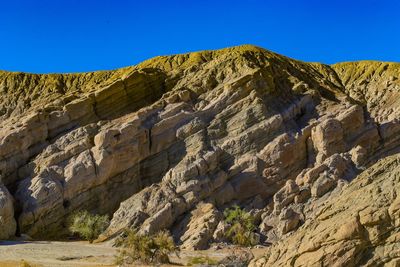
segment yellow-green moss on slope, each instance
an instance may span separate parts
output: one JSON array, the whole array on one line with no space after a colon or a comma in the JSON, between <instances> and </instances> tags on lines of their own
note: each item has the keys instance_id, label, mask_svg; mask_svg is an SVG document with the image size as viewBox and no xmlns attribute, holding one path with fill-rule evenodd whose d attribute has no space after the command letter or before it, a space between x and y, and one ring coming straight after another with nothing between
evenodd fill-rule
<instances>
[{"instance_id":1,"label":"yellow-green moss on slope","mask_svg":"<svg viewBox=\"0 0 400 267\"><path fill-rule=\"evenodd\" d=\"M189 83L189 89L196 93L204 91L258 70L269 87L265 92L286 95L294 88L301 93L310 89L318 91L324 96L332 99L344 96L345 90L343 86L359 78L364 79L388 69L398 70L398 64L390 63L368 62L336 64L332 66L316 63L306 63L283 56L253 45L243 45L212 51L203 51L167 56L160 56L145 61L135 66L115 70L73 74L37 74L17 73L0 71L0 116L8 117L14 114L20 114L32 106L37 106L51 102L65 95L72 95L79 96L80 94L101 89L120 80L130 76L135 72L145 72L160 73L168 87L163 89L163 91L186 88Z\"/></svg>"},{"instance_id":2,"label":"yellow-green moss on slope","mask_svg":"<svg viewBox=\"0 0 400 267\"><path fill-rule=\"evenodd\" d=\"M182 74L185 70L194 68L199 65L212 61L217 58L221 61L229 59L235 60L247 53L253 52L266 53L266 50L248 45L213 51L204 51L172 56L163 56L150 59L136 66L124 68L112 71L102 71L85 73L69 74L33 74L18 72L12 72L0 71L0 117L4 114L6 118L12 114L18 114L24 111L31 106L39 106L53 101L65 95L79 95L83 93L100 89L119 80L132 74L133 72L148 69L157 69L162 72L168 73L172 72Z\"/></svg>"},{"instance_id":3,"label":"yellow-green moss on slope","mask_svg":"<svg viewBox=\"0 0 400 267\"><path fill-rule=\"evenodd\" d=\"M251 45L243 45L217 50L208 50L189 53L180 54L168 56L159 56L146 60L136 66L139 68L156 68L161 69L165 71L178 71L200 65L207 62L211 61L214 59L219 58L222 60L229 57L229 58L234 59L242 56L251 54L256 55L267 54L271 56L273 55L273 53L259 47Z\"/></svg>"},{"instance_id":4,"label":"yellow-green moss on slope","mask_svg":"<svg viewBox=\"0 0 400 267\"><path fill-rule=\"evenodd\" d=\"M342 80L343 84L348 85L357 85L364 81L368 82L372 80L383 79L390 79L390 77L400 77L400 63L387 62L369 61L360 61L358 62L346 62L334 64L333 63L332 67Z\"/></svg>"},{"instance_id":5,"label":"yellow-green moss on slope","mask_svg":"<svg viewBox=\"0 0 400 267\"><path fill-rule=\"evenodd\" d=\"M361 61L359 62L348 62L335 64L331 66L335 71L342 81L346 92L350 97L365 105L373 118L381 123L398 117L400 113L399 107L400 105L400 63L369 61Z\"/></svg>"},{"instance_id":6,"label":"yellow-green moss on slope","mask_svg":"<svg viewBox=\"0 0 400 267\"><path fill-rule=\"evenodd\" d=\"M335 97L342 95L344 91L340 80L336 74L330 66L318 63L308 63L292 59L253 45L243 45L234 47L211 51L204 51L168 56L163 56L152 58L141 63L136 67L141 68L156 68L160 70L176 77L185 76L185 83L188 84L187 80L191 75L199 77L202 75L203 81L214 80L214 83L224 83L227 77L231 77L234 72L238 73L258 69L270 87L268 91L271 93L284 94L289 91L301 82L305 82L307 87L320 91L324 95L328 95ZM207 77L201 73L208 69L213 69L212 74Z\"/></svg>"},{"instance_id":7,"label":"yellow-green moss on slope","mask_svg":"<svg viewBox=\"0 0 400 267\"><path fill-rule=\"evenodd\" d=\"M33 74L18 72L10 72L0 71L0 116L6 113L14 110L22 112L23 110L32 106L45 104L57 99L63 95L79 94L98 89L114 82L126 73L130 72L132 68L126 68L113 71L102 71L85 73L71 74Z\"/></svg>"}]
</instances>

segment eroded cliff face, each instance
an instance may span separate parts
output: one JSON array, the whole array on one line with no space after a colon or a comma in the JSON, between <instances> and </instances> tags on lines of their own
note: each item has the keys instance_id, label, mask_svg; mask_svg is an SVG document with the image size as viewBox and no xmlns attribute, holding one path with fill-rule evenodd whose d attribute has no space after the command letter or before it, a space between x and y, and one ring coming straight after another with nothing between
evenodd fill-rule
<instances>
[{"instance_id":1,"label":"eroded cliff face","mask_svg":"<svg viewBox=\"0 0 400 267\"><path fill-rule=\"evenodd\" d=\"M62 232L66 217L78 208L113 216L111 224L101 239L113 238L126 227L136 227L142 232L152 233L165 228L171 230L177 242L186 249L205 249L212 242L220 241L223 224L221 211L237 203L256 216L261 241L272 243L282 242L312 221L318 208L328 199L335 199L359 173L380 159L397 152L400 146L399 99L400 93L399 64L368 62L338 64L333 66L296 61L253 46L241 46L215 51L208 51L151 59L136 66L115 71L72 75L36 75L4 73L1 100L3 111L0 133L0 170L3 185L0 189L7 201L0 202L0 219L18 222L18 232L37 237ZM2 224L0 231L7 233L3 238L13 235L17 229L12 224ZM55 92L46 85L56 80L60 85Z\"/></svg>"},{"instance_id":2,"label":"eroded cliff face","mask_svg":"<svg viewBox=\"0 0 400 267\"><path fill-rule=\"evenodd\" d=\"M253 261L249 266L398 266L400 251L399 245L400 203L399 191L400 187L400 157L398 153L381 160L365 171L349 184L344 186L343 189L332 194L323 202L319 201L314 203L315 207L313 212L301 227L288 237L277 242L266 250L266 256Z\"/></svg>"}]
</instances>

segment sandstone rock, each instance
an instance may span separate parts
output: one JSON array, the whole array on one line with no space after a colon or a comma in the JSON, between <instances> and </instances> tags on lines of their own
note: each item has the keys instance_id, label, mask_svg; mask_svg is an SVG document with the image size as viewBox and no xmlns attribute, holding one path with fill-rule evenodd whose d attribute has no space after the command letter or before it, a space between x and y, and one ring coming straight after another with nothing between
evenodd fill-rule
<instances>
[{"instance_id":1,"label":"sandstone rock","mask_svg":"<svg viewBox=\"0 0 400 267\"><path fill-rule=\"evenodd\" d=\"M280 189L274 196L274 206L275 212L279 213L280 210L284 207L293 202L293 201L295 197L299 191L299 188L297 184L292 180L288 180L285 185L285 186Z\"/></svg>"},{"instance_id":2,"label":"sandstone rock","mask_svg":"<svg viewBox=\"0 0 400 267\"><path fill-rule=\"evenodd\" d=\"M337 119L341 124L343 129L344 137L345 139L350 140L357 134L358 134L360 130L362 130L364 123L364 112L362 107L358 105L354 105L352 106L346 110L340 113Z\"/></svg>"},{"instance_id":3,"label":"sandstone rock","mask_svg":"<svg viewBox=\"0 0 400 267\"><path fill-rule=\"evenodd\" d=\"M13 199L11 195L5 186L0 184L0 239L7 239L15 235L16 229L16 222L14 218L14 214Z\"/></svg>"},{"instance_id":4,"label":"sandstone rock","mask_svg":"<svg viewBox=\"0 0 400 267\"><path fill-rule=\"evenodd\" d=\"M141 233L146 234L153 234L162 229L167 228L173 223L174 219L172 213L172 211L173 207L171 203L167 203L163 208L143 222L142 226L141 227Z\"/></svg>"},{"instance_id":5,"label":"sandstone rock","mask_svg":"<svg viewBox=\"0 0 400 267\"><path fill-rule=\"evenodd\" d=\"M388 214L393 222L393 223L397 228L400 224L400 199L398 196L393 202L388 209Z\"/></svg>"},{"instance_id":6,"label":"sandstone rock","mask_svg":"<svg viewBox=\"0 0 400 267\"><path fill-rule=\"evenodd\" d=\"M332 178L327 176L327 175L322 174L313 184L311 188L311 195L314 197L320 197L329 191L336 185L336 181Z\"/></svg>"},{"instance_id":7,"label":"sandstone rock","mask_svg":"<svg viewBox=\"0 0 400 267\"><path fill-rule=\"evenodd\" d=\"M341 124L338 120L334 119L327 119L317 126L317 127L313 129L312 134L312 138L313 142L318 154L317 157L317 163L321 162L333 154L343 152L345 148L343 140L344 136L343 135L343 129Z\"/></svg>"},{"instance_id":8,"label":"sandstone rock","mask_svg":"<svg viewBox=\"0 0 400 267\"><path fill-rule=\"evenodd\" d=\"M267 223L269 222L265 220L264 220L260 223L259 228L259 230L261 234L266 235L268 235L268 233L271 229L275 228Z\"/></svg>"},{"instance_id":9,"label":"sandstone rock","mask_svg":"<svg viewBox=\"0 0 400 267\"><path fill-rule=\"evenodd\" d=\"M300 221L300 215L294 211L290 208L286 209L285 209L281 212L280 219L281 221L279 226L278 227L281 234L285 234L297 228L298 225Z\"/></svg>"},{"instance_id":10,"label":"sandstone rock","mask_svg":"<svg viewBox=\"0 0 400 267\"><path fill-rule=\"evenodd\" d=\"M64 168L64 178L65 182L64 189L64 199L72 199L75 194L79 194L98 184L96 174L95 166L93 157L89 150L87 150L77 156L72 158Z\"/></svg>"},{"instance_id":11,"label":"sandstone rock","mask_svg":"<svg viewBox=\"0 0 400 267\"><path fill-rule=\"evenodd\" d=\"M45 236L52 236L52 230L48 226L60 220L63 216L63 193L61 184L59 180L55 180L47 176L44 172L43 174L32 179L24 179L19 185L15 197L17 201L22 207L22 212L18 218L18 222L22 233L25 233L31 236L33 234L42 234Z\"/></svg>"},{"instance_id":12,"label":"sandstone rock","mask_svg":"<svg viewBox=\"0 0 400 267\"><path fill-rule=\"evenodd\" d=\"M298 194L295 196L294 201L296 204L301 203L303 203L309 199L311 195L311 191L310 188L306 187L302 188L301 188Z\"/></svg>"},{"instance_id":13,"label":"sandstone rock","mask_svg":"<svg viewBox=\"0 0 400 267\"><path fill-rule=\"evenodd\" d=\"M181 221L174 230L174 235L178 240L178 242L182 244L180 248L192 250L200 249L204 249L208 248L208 244L213 237L215 231L219 222L222 218L222 214L210 203L201 203L196 206L196 208Z\"/></svg>"},{"instance_id":14,"label":"sandstone rock","mask_svg":"<svg viewBox=\"0 0 400 267\"><path fill-rule=\"evenodd\" d=\"M395 155L380 161L364 172L345 188L338 195L329 197L325 202L325 207L300 228L287 238L276 243L266 250L266 255L262 259L253 261L249 266L312 266L318 264L323 264L329 266L378 266L388 263L392 264L397 257L393 244L398 236L398 227L391 223L393 219L386 214L397 214L396 194L392 193L400 190L399 185L400 161L399 156Z\"/></svg>"},{"instance_id":15,"label":"sandstone rock","mask_svg":"<svg viewBox=\"0 0 400 267\"><path fill-rule=\"evenodd\" d=\"M389 84L386 83L392 78L389 77L398 77L397 64L366 61L367 62L340 63L332 66L336 73L342 80L348 94L354 99L364 104L374 120L380 123L388 122L399 114L399 110L395 108L399 104L398 99L394 97L398 84L398 80ZM377 69L381 69L383 71L374 71Z\"/></svg>"},{"instance_id":16,"label":"sandstone rock","mask_svg":"<svg viewBox=\"0 0 400 267\"><path fill-rule=\"evenodd\" d=\"M218 206L221 206L226 203L230 201L235 197L235 193L234 189L230 183L227 183L217 191L216 192L214 198Z\"/></svg>"},{"instance_id":17,"label":"sandstone rock","mask_svg":"<svg viewBox=\"0 0 400 267\"><path fill-rule=\"evenodd\" d=\"M329 167L324 164L315 164L317 165L312 168L303 170L297 177L296 179L296 183L301 186L301 185L308 184L312 184L318 178L320 174L329 169Z\"/></svg>"},{"instance_id":18,"label":"sandstone rock","mask_svg":"<svg viewBox=\"0 0 400 267\"><path fill-rule=\"evenodd\" d=\"M85 74L45 75L0 72L0 173L3 183L13 194L16 204L19 229L35 238L64 231L66 218L75 210L86 209L95 213L112 215L111 225L103 235L103 239L112 238L125 228L132 227L143 233L153 233L165 228L174 229L184 220L189 224L174 235L185 247L204 248L221 235L220 212L233 205L239 205L256 217L257 234L264 234L267 242L283 242L311 225L330 209L324 204L335 202L361 170L368 169L377 160L398 152L400 141L398 87L398 64L367 62L326 65L296 61L253 46L241 46L228 49L154 58L138 65L114 71ZM327 226L320 229L321 237L313 236L313 246L304 248L311 256L298 255L299 266L321 262L320 254L326 253L322 261L354 265L366 243L379 246L374 253L372 265L384 258L382 251L395 250L382 239L398 222L395 204L387 213L380 210L381 201L368 208L361 208L359 214L346 214L340 221L360 221L341 230L353 241L344 239L323 251L317 248L320 243L333 241L336 232L326 236ZM280 265L280 254L272 260L268 258L264 263ZM365 240L362 227L367 228L369 240ZM367 191L365 195L376 195L376 191ZM392 255L389 262L394 263L396 257ZM380 199L384 203L393 196ZM372 179L364 179L366 183L373 183ZM348 199L345 211L353 199Z\"/></svg>"},{"instance_id":19,"label":"sandstone rock","mask_svg":"<svg viewBox=\"0 0 400 267\"><path fill-rule=\"evenodd\" d=\"M279 136L265 147L263 149L258 155L258 157L266 162L267 165L264 171L264 175L266 178L268 183L271 184L278 182L284 177L293 178L294 174L306 166L306 143L302 136L301 138L295 139L287 134L284 134Z\"/></svg>"},{"instance_id":20,"label":"sandstone rock","mask_svg":"<svg viewBox=\"0 0 400 267\"><path fill-rule=\"evenodd\" d=\"M218 223L218 224L213 234L212 238L214 242L225 242L226 240L226 235L229 228L229 225L222 220Z\"/></svg>"}]
</instances>

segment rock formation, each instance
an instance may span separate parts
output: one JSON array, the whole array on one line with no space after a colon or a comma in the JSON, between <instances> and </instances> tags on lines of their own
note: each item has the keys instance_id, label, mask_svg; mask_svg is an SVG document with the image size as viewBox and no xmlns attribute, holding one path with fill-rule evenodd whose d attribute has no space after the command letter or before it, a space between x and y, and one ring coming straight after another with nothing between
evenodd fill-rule
<instances>
[{"instance_id":1,"label":"rock formation","mask_svg":"<svg viewBox=\"0 0 400 267\"><path fill-rule=\"evenodd\" d=\"M398 154L381 160L367 170L362 173L354 180L323 201L319 200L313 203L314 207L304 224L291 235L277 242L267 249L266 257L252 261L251 266L398 266L400 253L399 244L400 200L399 196L400 188L400 157Z\"/></svg>"},{"instance_id":2,"label":"rock formation","mask_svg":"<svg viewBox=\"0 0 400 267\"><path fill-rule=\"evenodd\" d=\"M281 256L277 251L294 236L301 238L302 229L313 227L317 212L327 200L333 203L357 184L352 179L381 159L396 153L400 148L400 79L400 65L393 63L363 62L328 65L301 62L252 46L240 46L227 49L153 58L136 66L113 71L81 74L41 75L0 72L0 172L3 185L0 189L0 220L11 222L0 226L0 239L22 233L35 237L46 237L62 233L67 216L79 209L112 216L111 224L100 239L114 238L126 227L134 227L145 233L152 233L165 228L171 230L176 241L185 249L203 249L219 239L224 230L222 210L235 204L242 206L256 217L262 242L272 243L270 255L254 264L289 264L284 260L301 256L297 247ZM367 251L346 245L344 253L364 255Z\"/></svg>"},{"instance_id":3,"label":"rock formation","mask_svg":"<svg viewBox=\"0 0 400 267\"><path fill-rule=\"evenodd\" d=\"M14 218L13 198L12 197L5 186L4 185L0 185L0 226L1 224L0 231L0 239L6 239L15 234L16 228L16 222Z\"/></svg>"}]
</instances>

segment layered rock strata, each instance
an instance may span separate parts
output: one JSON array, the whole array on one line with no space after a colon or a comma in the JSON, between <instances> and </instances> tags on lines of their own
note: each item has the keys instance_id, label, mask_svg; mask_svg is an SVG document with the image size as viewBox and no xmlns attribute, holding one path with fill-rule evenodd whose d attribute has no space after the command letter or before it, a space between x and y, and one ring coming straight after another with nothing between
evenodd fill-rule
<instances>
[{"instance_id":1,"label":"layered rock strata","mask_svg":"<svg viewBox=\"0 0 400 267\"><path fill-rule=\"evenodd\" d=\"M75 75L41 76L25 74L1 73L2 103L3 109L0 132L0 170L3 185L0 192L4 192L0 207L0 218L11 222L0 226L3 238L22 233L38 237L61 233L67 217L78 208L112 216L111 224L100 238L105 239L114 237L127 227L134 227L145 233L152 233L165 228L171 230L177 242L185 249L204 249L223 236L223 210L236 204L251 212L257 220L257 231L261 241L267 243L283 242L313 219L320 204L329 199L335 199L359 173L380 159L398 152L400 127L398 105L400 68L399 64L370 62L344 63L331 66L296 61L253 46L241 46L228 49L154 58L136 66L111 72ZM50 89L55 82L57 90Z\"/></svg>"},{"instance_id":2,"label":"layered rock strata","mask_svg":"<svg viewBox=\"0 0 400 267\"><path fill-rule=\"evenodd\" d=\"M397 266L399 262L399 220L400 158L398 154L381 160L360 175L353 181L339 190L323 201L318 200L314 203L315 207L313 212L301 227L288 237L277 242L266 250L266 256L252 262L250 266Z\"/></svg>"}]
</instances>

